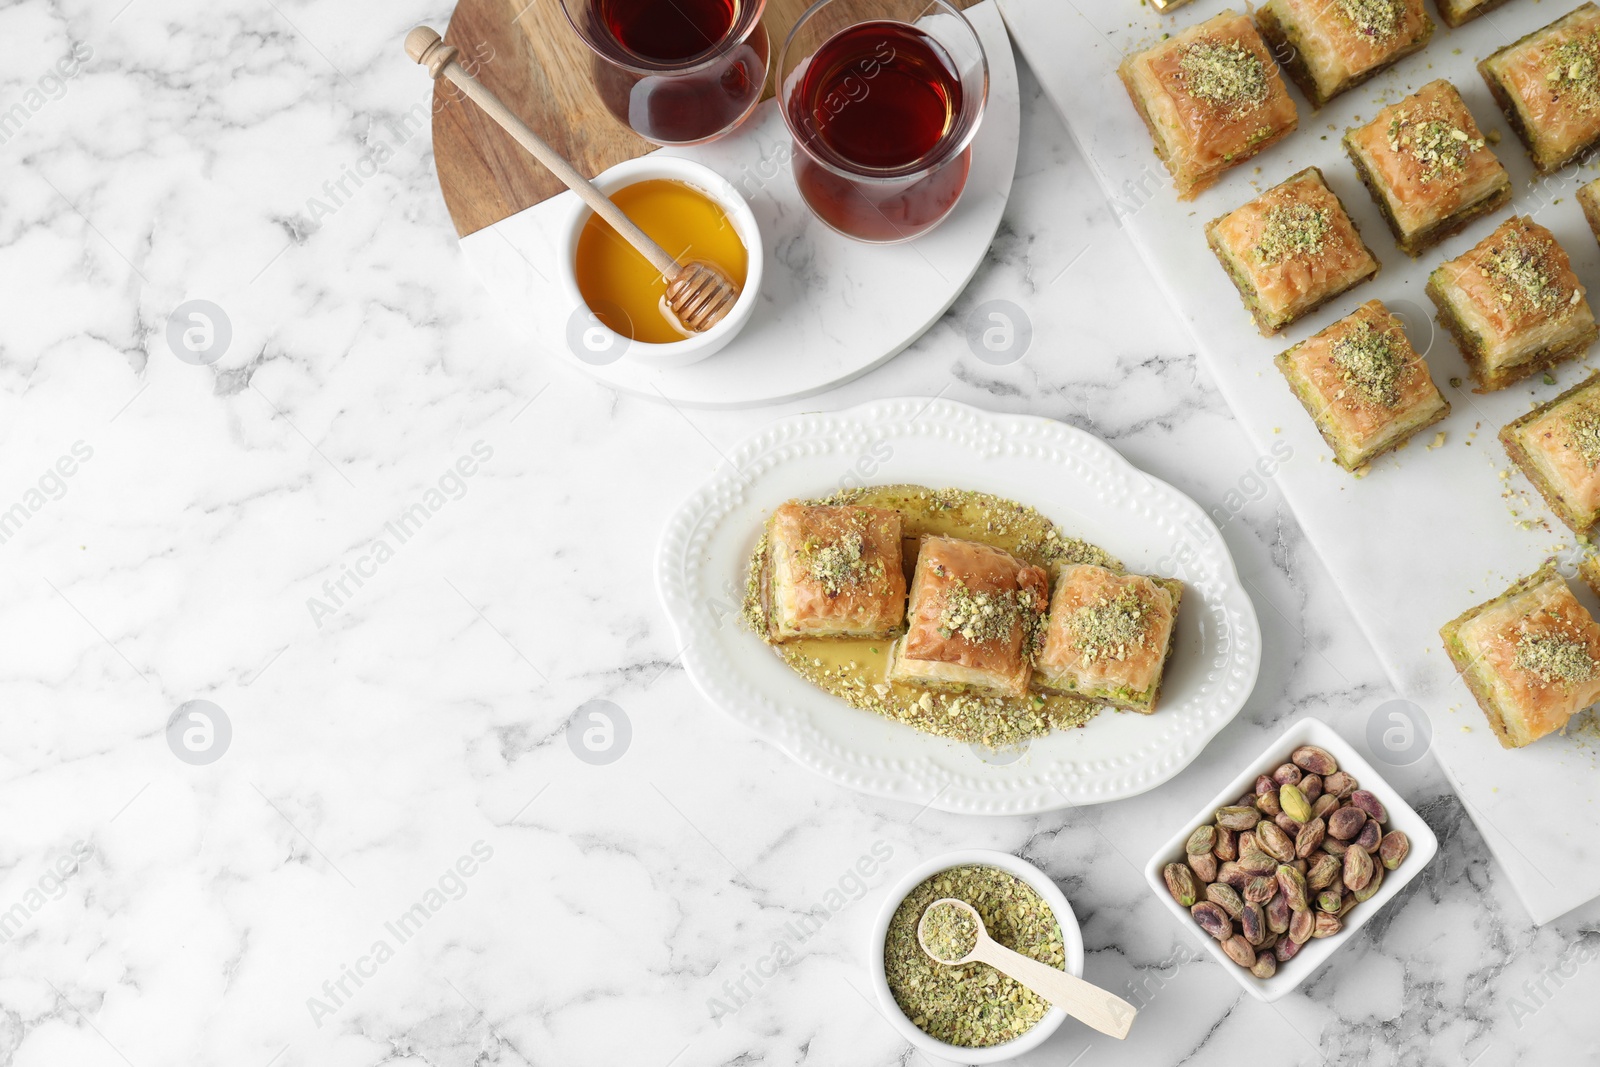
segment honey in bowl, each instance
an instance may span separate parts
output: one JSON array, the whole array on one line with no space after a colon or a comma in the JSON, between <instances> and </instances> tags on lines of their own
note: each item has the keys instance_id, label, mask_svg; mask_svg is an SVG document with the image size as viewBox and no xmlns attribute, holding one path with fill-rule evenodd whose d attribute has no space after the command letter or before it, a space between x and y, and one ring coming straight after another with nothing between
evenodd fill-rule
<instances>
[{"instance_id":1,"label":"honey in bowl","mask_svg":"<svg viewBox=\"0 0 1600 1067\"><path fill-rule=\"evenodd\" d=\"M576 279L582 298L603 324L615 332L639 342L662 344L678 342L687 335L662 308L667 284L658 271L605 221L592 213L580 233L575 256ZM716 201L687 183L670 179L649 179L609 192L609 197L650 237L681 262L700 260L716 267L740 289L747 279L748 253L731 219Z\"/></svg>"}]
</instances>

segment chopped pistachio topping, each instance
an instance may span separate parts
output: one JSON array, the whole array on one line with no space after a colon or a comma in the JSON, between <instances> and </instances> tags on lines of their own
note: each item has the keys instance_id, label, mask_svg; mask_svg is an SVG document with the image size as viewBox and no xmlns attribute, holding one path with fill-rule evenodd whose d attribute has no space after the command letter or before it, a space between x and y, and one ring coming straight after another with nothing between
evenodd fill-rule
<instances>
[{"instance_id":1,"label":"chopped pistachio topping","mask_svg":"<svg viewBox=\"0 0 1600 1067\"><path fill-rule=\"evenodd\" d=\"M1600 411L1592 407L1585 407L1569 414L1566 418L1566 425L1571 445L1579 454L1591 470L1600 466Z\"/></svg>"},{"instance_id":2,"label":"chopped pistachio topping","mask_svg":"<svg viewBox=\"0 0 1600 1067\"><path fill-rule=\"evenodd\" d=\"M845 587L858 584L870 575L872 568L863 557L864 540L860 532L849 532L834 543L818 546L809 551L808 570L811 579L819 583L829 596L837 596Z\"/></svg>"},{"instance_id":3,"label":"chopped pistachio topping","mask_svg":"<svg viewBox=\"0 0 1600 1067\"><path fill-rule=\"evenodd\" d=\"M1391 150L1398 152L1405 151L1414 157L1423 167L1421 176L1424 183L1464 170L1471 156L1486 146L1483 138L1471 138L1463 128L1443 117L1438 109L1433 109L1433 118L1402 108L1391 120L1388 132L1388 140Z\"/></svg>"},{"instance_id":4,"label":"chopped pistachio topping","mask_svg":"<svg viewBox=\"0 0 1600 1067\"><path fill-rule=\"evenodd\" d=\"M1019 591L997 592L973 592L963 583L958 582L948 590L937 625L938 632L943 638L958 634L971 642L980 644L1011 637L1021 614L1023 593Z\"/></svg>"},{"instance_id":5,"label":"chopped pistachio topping","mask_svg":"<svg viewBox=\"0 0 1600 1067\"><path fill-rule=\"evenodd\" d=\"M1403 353L1389 330L1377 330L1369 320L1362 319L1331 344L1331 357L1350 391L1369 404L1393 407L1400 399L1400 382L1406 367Z\"/></svg>"},{"instance_id":6,"label":"chopped pistachio topping","mask_svg":"<svg viewBox=\"0 0 1600 1067\"><path fill-rule=\"evenodd\" d=\"M1332 227L1332 220L1328 209L1300 202L1276 205L1269 209L1263 230L1255 251L1261 262L1270 265L1296 256L1314 256L1320 254Z\"/></svg>"},{"instance_id":7,"label":"chopped pistachio topping","mask_svg":"<svg viewBox=\"0 0 1600 1067\"><path fill-rule=\"evenodd\" d=\"M1082 605L1074 611L1070 624L1070 632L1074 647L1085 663L1108 660L1119 661L1138 651L1146 641L1149 624L1148 608L1133 588L1124 588L1114 596L1104 597L1095 603Z\"/></svg>"},{"instance_id":8,"label":"chopped pistachio topping","mask_svg":"<svg viewBox=\"0 0 1600 1067\"><path fill-rule=\"evenodd\" d=\"M1596 673L1598 665L1589 652L1587 642L1561 632L1541 632L1526 631L1518 638L1514 662L1516 668L1535 675L1544 682L1574 684L1590 680Z\"/></svg>"},{"instance_id":9,"label":"chopped pistachio topping","mask_svg":"<svg viewBox=\"0 0 1600 1067\"><path fill-rule=\"evenodd\" d=\"M1196 41L1184 48L1178 64L1188 90L1194 96L1233 116L1240 116L1260 105L1268 95L1268 74L1258 55L1235 42L1207 38Z\"/></svg>"},{"instance_id":10,"label":"chopped pistachio topping","mask_svg":"<svg viewBox=\"0 0 1600 1067\"><path fill-rule=\"evenodd\" d=\"M988 866L964 866L942 871L916 886L899 905L889 923L884 946L885 979L898 1005L912 1023L935 1039L964 1047L981 1048L1006 1043L1033 1028L1048 1012L1049 1004L1032 991L983 963L947 966L930 959L918 942L917 925L932 901L953 897L973 905L990 936L1000 944L1051 967L1064 968L1065 952L1059 924L1052 911L1031 886L1007 872Z\"/></svg>"},{"instance_id":11,"label":"chopped pistachio topping","mask_svg":"<svg viewBox=\"0 0 1600 1067\"><path fill-rule=\"evenodd\" d=\"M978 924L971 911L944 900L929 907L919 925L922 945L936 959L945 963L954 963L966 957L976 948L978 937Z\"/></svg>"},{"instance_id":12,"label":"chopped pistachio topping","mask_svg":"<svg viewBox=\"0 0 1600 1067\"><path fill-rule=\"evenodd\" d=\"M1337 8L1362 36L1380 40L1390 37L1399 29L1404 17L1403 0L1336 0Z\"/></svg>"},{"instance_id":13,"label":"chopped pistachio topping","mask_svg":"<svg viewBox=\"0 0 1600 1067\"><path fill-rule=\"evenodd\" d=\"M1568 293L1555 276L1547 248L1521 232L1513 232L1504 243L1488 252L1483 269L1493 284L1500 303L1508 310L1544 310L1556 308L1569 301Z\"/></svg>"},{"instance_id":14,"label":"chopped pistachio topping","mask_svg":"<svg viewBox=\"0 0 1600 1067\"><path fill-rule=\"evenodd\" d=\"M1591 34L1562 44L1551 50L1546 60L1545 82L1556 99L1568 99L1580 110L1589 111L1600 107L1600 34Z\"/></svg>"}]
</instances>

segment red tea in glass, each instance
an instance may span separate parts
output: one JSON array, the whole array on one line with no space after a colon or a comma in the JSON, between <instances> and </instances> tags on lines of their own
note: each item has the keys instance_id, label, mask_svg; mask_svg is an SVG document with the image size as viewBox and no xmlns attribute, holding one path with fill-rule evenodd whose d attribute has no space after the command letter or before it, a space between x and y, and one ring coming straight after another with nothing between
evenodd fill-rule
<instances>
[{"instance_id":1,"label":"red tea in glass","mask_svg":"<svg viewBox=\"0 0 1600 1067\"><path fill-rule=\"evenodd\" d=\"M848 24L820 41L812 54L796 62L791 52L805 27L803 18L785 49L785 116L799 148L792 161L796 181L808 205L825 223L854 238L877 242L902 241L922 234L944 219L958 202L970 170L970 144L984 100L987 78L980 44L963 18L940 3L887 5L922 12L918 23L896 19L869 19ZM860 10L885 6L860 0L832 0L835 4ZM965 47L967 63L955 52Z\"/></svg>"},{"instance_id":2,"label":"red tea in glass","mask_svg":"<svg viewBox=\"0 0 1600 1067\"><path fill-rule=\"evenodd\" d=\"M770 46L759 20L766 0L561 0L569 21L592 51L592 77L600 97L614 115L641 136L659 145L699 144L727 133L745 119L758 103L767 72Z\"/></svg>"}]
</instances>

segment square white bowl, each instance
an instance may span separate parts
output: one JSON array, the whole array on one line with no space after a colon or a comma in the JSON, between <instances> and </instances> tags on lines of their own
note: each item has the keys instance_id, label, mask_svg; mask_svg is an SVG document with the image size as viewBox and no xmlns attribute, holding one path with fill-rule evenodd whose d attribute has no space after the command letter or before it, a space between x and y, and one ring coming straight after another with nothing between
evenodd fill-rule
<instances>
[{"instance_id":1,"label":"square white bowl","mask_svg":"<svg viewBox=\"0 0 1600 1067\"><path fill-rule=\"evenodd\" d=\"M1309 716L1298 721L1274 741L1152 857L1145 867L1146 880L1159 899L1248 993L1262 1002L1273 1002L1297 988L1429 864L1438 851L1438 838L1409 804L1384 781L1375 769L1329 725ZM1184 861L1184 844L1195 830L1214 821L1215 809L1235 803L1238 798L1252 790L1256 778L1289 761L1290 753L1303 744L1323 748L1333 756L1341 769L1356 777L1359 787L1374 794L1386 809L1385 832L1396 829L1408 835L1410 852L1396 871L1386 871L1379 892L1347 913L1341 931L1329 937L1310 940L1269 979L1260 979L1228 958L1217 940L1206 934L1167 889L1161 872L1167 863Z\"/></svg>"}]
</instances>

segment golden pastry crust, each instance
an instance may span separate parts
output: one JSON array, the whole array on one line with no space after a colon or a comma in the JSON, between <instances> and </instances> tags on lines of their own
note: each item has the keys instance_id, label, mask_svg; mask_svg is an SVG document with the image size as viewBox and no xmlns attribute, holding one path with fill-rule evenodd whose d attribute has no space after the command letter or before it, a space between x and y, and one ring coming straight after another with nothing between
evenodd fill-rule
<instances>
[{"instance_id":1,"label":"golden pastry crust","mask_svg":"<svg viewBox=\"0 0 1600 1067\"><path fill-rule=\"evenodd\" d=\"M1380 265L1364 242L1337 195L1328 187L1319 168L1309 167L1231 212L1210 222L1205 229L1209 244L1240 293L1263 335L1269 336L1378 273Z\"/></svg>"},{"instance_id":2,"label":"golden pastry crust","mask_svg":"<svg viewBox=\"0 0 1600 1067\"><path fill-rule=\"evenodd\" d=\"M1247 16L1227 10L1125 60L1117 71L1153 138L1157 152L1174 179L1179 200L1188 200L1214 183L1224 171L1247 160L1295 130L1299 115L1267 46Z\"/></svg>"},{"instance_id":3,"label":"golden pastry crust","mask_svg":"<svg viewBox=\"0 0 1600 1067\"><path fill-rule=\"evenodd\" d=\"M1042 568L1024 563L1003 550L976 542L931 535L922 538L912 583L907 634L895 646L889 675L894 679L947 688L970 688L1019 697L1027 695L1031 657L1048 598L1048 575Z\"/></svg>"},{"instance_id":4,"label":"golden pastry crust","mask_svg":"<svg viewBox=\"0 0 1600 1067\"><path fill-rule=\"evenodd\" d=\"M1509 455L1562 521L1578 534L1588 536L1600 519L1600 374L1594 375L1502 428L1499 436Z\"/></svg>"},{"instance_id":5,"label":"golden pastry crust","mask_svg":"<svg viewBox=\"0 0 1600 1067\"><path fill-rule=\"evenodd\" d=\"M1059 568L1043 645L1036 660L1035 686L1045 691L1071 693L1147 714L1155 710L1164 668L1174 644L1176 618L1183 583L1121 574L1100 566L1081 564Z\"/></svg>"},{"instance_id":6,"label":"golden pastry crust","mask_svg":"<svg viewBox=\"0 0 1600 1067\"><path fill-rule=\"evenodd\" d=\"M1446 417L1452 408L1433 382L1425 361L1408 342L1401 321L1376 299L1361 305L1355 312L1277 356L1274 361L1330 446L1340 467L1354 471Z\"/></svg>"},{"instance_id":7,"label":"golden pastry crust","mask_svg":"<svg viewBox=\"0 0 1600 1067\"><path fill-rule=\"evenodd\" d=\"M1582 354L1600 333L1586 298L1586 290L1571 269L1569 258L1549 230L1522 216L1512 216L1473 249L1433 270L1425 290L1439 311L1439 321L1455 339L1481 392L1498 390L1540 370Z\"/></svg>"},{"instance_id":8,"label":"golden pastry crust","mask_svg":"<svg viewBox=\"0 0 1600 1067\"><path fill-rule=\"evenodd\" d=\"M1565 726L1572 716L1600 698L1600 627L1574 596L1551 562L1547 562L1539 571L1511 586L1504 594L1459 616L1441 630L1444 646L1505 748L1520 748Z\"/></svg>"},{"instance_id":9,"label":"golden pastry crust","mask_svg":"<svg viewBox=\"0 0 1600 1067\"><path fill-rule=\"evenodd\" d=\"M1600 142L1600 7L1586 2L1563 17L1501 49L1480 62L1477 68L1541 174L1555 171Z\"/></svg>"},{"instance_id":10,"label":"golden pastry crust","mask_svg":"<svg viewBox=\"0 0 1600 1067\"><path fill-rule=\"evenodd\" d=\"M768 524L767 600L770 637L779 642L800 637L843 636L867 637L888 635L899 630L905 618L906 586L902 564L901 519L899 512L875 507L806 505L790 502L775 510Z\"/></svg>"},{"instance_id":11,"label":"golden pastry crust","mask_svg":"<svg viewBox=\"0 0 1600 1067\"><path fill-rule=\"evenodd\" d=\"M1436 5L1441 19L1451 28L1458 28L1466 23L1487 13L1507 2L1507 0L1436 0Z\"/></svg>"},{"instance_id":12,"label":"golden pastry crust","mask_svg":"<svg viewBox=\"0 0 1600 1067\"><path fill-rule=\"evenodd\" d=\"M1509 174L1491 150L1459 93L1449 81L1441 79L1429 83L1412 95L1383 109L1367 125L1347 130L1342 143L1362 179L1383 214L1401 250L1414 257L1483 216L1510 202L1512 192Z\"/></svg>"},{"instance_id":13,"label":"golden pastry crust","mask_svg":"<svg viewBox=\"0 0 1600 1067\"><path fill-rule=\"evenodd\" d=\"M1418 51L1428 43L1434 28L1421 0L1269 0L1257 11L1257 24L1275 55L1283 56L1286 71L1317 108Z\"/></svg>"}]
</instances>

